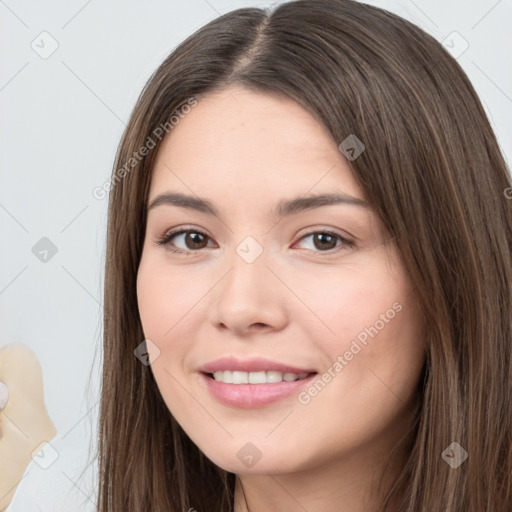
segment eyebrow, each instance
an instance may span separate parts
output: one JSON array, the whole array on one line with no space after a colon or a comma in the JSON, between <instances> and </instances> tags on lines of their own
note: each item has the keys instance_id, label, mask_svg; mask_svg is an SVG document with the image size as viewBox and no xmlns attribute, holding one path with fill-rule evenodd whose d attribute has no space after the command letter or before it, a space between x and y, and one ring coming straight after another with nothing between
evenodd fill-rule
<instances>
[{"instance_id":1,"label":"eyebrow","mask_svg":"<svg viewBox=\"0 0 512 512\"><path fill-rule=\"evenodd\" d=\"M272 210L272 215L279 218L295 214L303 211L331 205L340 204L369 208L368 203L361 199L344 194L317 194L280 201L275 209ZM178 193L165 193L155 197L150 203L147 209L148 211L162 205L172 205L201 212L210 215L219 216L219 211L215 208L211 202L204 198L196 197Z\"/></svg>"}]
</instances>

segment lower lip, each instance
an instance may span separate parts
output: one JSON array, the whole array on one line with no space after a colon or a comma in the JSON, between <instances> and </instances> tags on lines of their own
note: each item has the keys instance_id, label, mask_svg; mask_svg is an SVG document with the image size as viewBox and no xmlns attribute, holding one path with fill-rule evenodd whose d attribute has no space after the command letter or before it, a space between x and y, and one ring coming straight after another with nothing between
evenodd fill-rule
<instances>
[{"instance_id":1,"label":"lower lip","mask_svg":"<svg viewBox=\"0 0 512 512\"><path fill-rule=\"evenodd\" d=\"M313 374L303 379L289 382L285 381L278 383L256 384L228 384L216 380L201 372L201 376L213 397L223 404L239 408L244 408L249 409L262 407L273 403L300 391L300 389L308 385L317 374Z\"/></svg>"}]
</instances>

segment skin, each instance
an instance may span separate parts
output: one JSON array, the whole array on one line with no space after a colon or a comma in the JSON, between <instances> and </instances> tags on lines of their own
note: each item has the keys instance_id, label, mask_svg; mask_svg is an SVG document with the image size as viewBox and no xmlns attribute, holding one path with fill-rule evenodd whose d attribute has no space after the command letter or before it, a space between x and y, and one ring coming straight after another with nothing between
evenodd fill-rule
<instances>
[{"instance_id":1,"label":"skin","mask_svg":"<svg viewBox=\"0 0 512 512\"><path fill-rule=\"evenodd\" d=\"M144 244L137 282L139 312L152 361L151 368L166 405L196 445L218 466L237 475L234 512L251 511L367 512L375 509L408 454L401 450L386 469L383 487L378 493L375 487L391 451L410 426L420 372L424 362L425 338L421 317L407 276L393 242L382 244L390 238L372 209L340 203L303 211L279 220L270 213L280 200L313 194L338 192L365 199L345 157L322 125L308 111L288 98L252 92L239 86L231 86L204 97L165 138L155 161L149 195L149 203L159 194L176 192L208 198L219 211L218 217L172 205L162 205L149 210ZM308 404L300 404L296 394L256 410L226 406L211 396L197 371L201 365L225 355L266 358L304 368L315 368L321 376L349 349L353 340L397 302L403 307L387 323ZM169 244L192 254L177 254L154 242L177 226L206 233L207 239L177 235ZM249 235L260 243L263 253L251 264L240 257L235 248ZM331 230L356 242L356 246L339 248L340 240L324 247L307 234ZM249 468L236 455L247 442L254 443L262 457Z\"/></svg>"}]
</instances>

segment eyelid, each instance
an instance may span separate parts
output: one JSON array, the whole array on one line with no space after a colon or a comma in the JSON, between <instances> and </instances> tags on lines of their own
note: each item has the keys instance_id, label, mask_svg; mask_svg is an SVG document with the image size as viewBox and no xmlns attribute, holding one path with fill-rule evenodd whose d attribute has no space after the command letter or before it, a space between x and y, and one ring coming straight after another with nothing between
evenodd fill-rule
<instances>
[{"instance_id":1,"label":"eyelid","mask_svg":"<svg viewBox=\"0 0 512 512\"><path fill-rule=\"evenodd\" d=\"M334 234L339 237L348 241L355 242L358 240L356 237L345 231L338 228L330 227L315 224L304 228L297 233L296 237L301 238L305 236L320 232L325 233L329 233Z\"/></svg>"}]
</instances>

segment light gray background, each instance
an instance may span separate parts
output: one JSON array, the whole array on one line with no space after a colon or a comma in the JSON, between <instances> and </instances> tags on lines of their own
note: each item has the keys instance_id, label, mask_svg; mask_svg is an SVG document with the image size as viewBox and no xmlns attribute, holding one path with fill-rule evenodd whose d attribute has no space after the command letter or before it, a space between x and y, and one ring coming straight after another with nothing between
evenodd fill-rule
<instances>
[{"instance_id":1,"label":"light gray background","mask_svg":"<svg viewBox=\"0 0 512 512\"><path fill-rule=\"evenodd\" d=\"M0 145L0 237L0 347L16 340L32 347L43 366L45 402L58 431L54 445L61 451L72 447L87 452L86 443L95 426L98 398L102 292L107 199L95 199L91 191L109 180L117 145L135 100L149 76L173 48L187 36L218 15L240 7L272 5L263 1L190 0L186 2L155 0L145 2L84 0L45 2L0 0L1 73L0 78ZM364 2L386 8L421 26L439 41L447 40L480 95L510 167L512 152L512 69L509 58L512 47L512 0L435 0L371 1ZM45 236L57 247L57 254L42 263L31 250ZM57 51L46 57L52 44L58 44Z\"/></svg>"}]
</instances>

